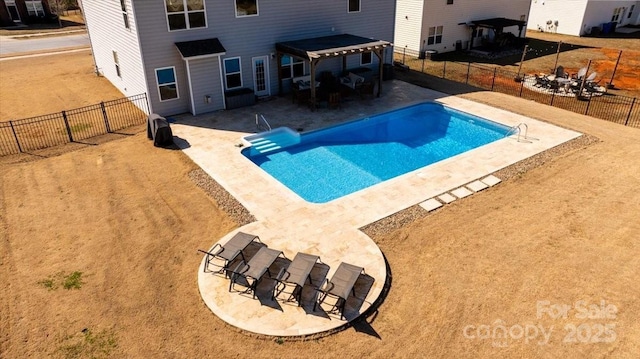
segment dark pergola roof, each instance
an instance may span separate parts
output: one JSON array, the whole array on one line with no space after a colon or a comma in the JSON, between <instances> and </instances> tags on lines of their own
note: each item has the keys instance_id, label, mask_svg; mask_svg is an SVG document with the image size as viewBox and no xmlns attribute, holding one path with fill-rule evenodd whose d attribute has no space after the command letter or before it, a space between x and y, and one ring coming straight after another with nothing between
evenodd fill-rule
<instances>
[{"instance_id":1,"label":"dark pergola roof","mask_svg":"<svg viewBox=\"0 0 640 359\"><path fill-rule=\"evenodd\" d=\"M208 39L180 42L176 42L175 44L179 51L183 59L187 60L191 58L200 57L218 56L224 54L226 50L217 38L212 38Z\"/></svg>"},{"instance_id":2,"label":"dark pergola roof","mask_svg":"<svg viewBox=\"0 0 640 359\"><path fill-rule=\"evenodd\" d=\"M504 27L517 26L521 27L526 25L525 21L503 18L492 18L490 19L471 21L472 26L477 26L495 29L503 29Z\"/></svg>"},{"instance_id":3,"label":"dark pergola roof","mask_svg":"<svg viewBox=\"0 0 640 359\"><path fill-rule=\"evenodd\" d=\"M337 57L385 48L392 45L390 42L382 40L376 40L348 34L335 35L276 43L276 50L280 52L295 56L310 61L314 59Z\"/></svg>"}]
</instances>

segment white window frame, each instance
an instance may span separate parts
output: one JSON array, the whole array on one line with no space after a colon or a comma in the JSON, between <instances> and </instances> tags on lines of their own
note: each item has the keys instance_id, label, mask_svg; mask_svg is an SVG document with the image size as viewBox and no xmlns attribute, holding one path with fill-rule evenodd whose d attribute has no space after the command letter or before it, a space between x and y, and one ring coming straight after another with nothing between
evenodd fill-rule
<instances>
[{"instance_id":1,"label":"white window frame","mask_svg":"<svg viewBox=\"0 0 640 359\"><path fill-rule=\"evenodd\" d=\"M443 33L444 28L443 25L441 25L437 26L429 27L427 39L427 44L428 46L442 43ZM433 30L434 28L434 33L432 36L430 33L432 28ZM440 33L438 33L438 29L440 29ZM431 39L433 39L433 42L430 42ZM440 37L439 41L438 42L438 37Z\"/></svg>"},{"instance_id":2,"label":"white window frame","mask_svg":"<svg viewBox=\"0 0 640 359\"><path fill-rule=\"evenodd\" d=\"M122 78L121 72L121 68L119 63L119 59L117 51L113 50L112 49L113 58L116 71L116 75L120 78Z\"/></svg>"},{"instance_id":3,"label":"white window frame","mask_svg":"<svg viewBox=\"0 0 640 359\"><path fill-rule=\"evenodd\" d=\"M238 13L238 9L237 2L239 0L234 0L235 12L235 17L238 18L252 17L259 16L259 0L255 0L256 6L256 14L244 15L242 15Z\"/></svg>"},{"instance_id":4,"label":"white window frame","mask_svg":"<svg viewBox=\"0 0 640 359\"><path fill-rule=\"evenodd\" d=\"M223 59L223 70L224 82L225 90L231 90L238 89L243 87L242 69L241 58L239 57L231 57ZM240 77L240 85L236 87L228 87L228 83L227 78L230 75L234 75L239 73ZM238 61L239 71L237 72L227 72L227 68L226 64L228 60L234 60L237 59Z\"/></svg>"},{"instance_id":5,"label":"white window frame","mask_svg":"<svg viewBox=\"0 0 640 359\"><path fill-rule=\"evenodd\" d=\"M301 64L302 66L302 73L304 74L305 72L305 61L299 58L292 56L288 55L284 55L282 59L284 59L284 57L289 57L290 59L291 60L289 64L285 65L280 64L281 69L282 68L289 68L290 72L290 77L283 77L283 79L290 79L296 77L297 77L294 73L294 65L298 65ZM300 75L300 76L304 76L305 75Z\"/></svg>"},{"instance_id":6,"label":"white window frame","mask_svg":"<svg viewBox=\"0 0 640 359\"><path fill-rule=\"evenodd\" d=\"M370 65L373 64L373 53L371 52L362 52L360 55L360 65L362 66L366 65ZM369 58L369 62L364 62L363 57L365 54L369 54L370 60Z\"/></svg>"},{"instance_id":7,"label":"white window frame","mask_svg":"<svg viewBox=\"0 0 640 359\"><path fill-rule=\"evenodd\" d=\"M177 75L175 70L175 66L171 66L167 67L163 67L154 69L154 71L156 79L156 83L160 102L166 102L176 100L180 98L179 91L179 87L177 81ZM176 96L175 98L167 99L163 100L161 94L160 90L160 86L170 85L171 84L175 84L176 88ZM172 69L174 76L174 81L176 82L171 83L167 83L159 84L158 73L159 70L165 70L168 69Z\"/></svg>"},{"instance_id":8,"label":"white window frame","mask_svg":"<svg viewBox=\"0 0 640 359\"><path fill-rule=\"evenodd\" d=\"M162 0L165 13L165 17L167 24L167 28L169 32L185 31L195 29L204 29L208 28L206 0L203 0L203 10L188 11L187 6L187 0L173 0L176 1L183 1L184 10L180 12L174 12L170 13L167 11L166 0ZM185 20L186 28L182 29L171 29L169 21L169 14L177 14L180 13L184 14ZM198 12L204 12L204 21L205 23L203 27L198 27L192 28L190 24L189 17L188 18L189 13L195 13Z\"/></svg>"},{"instance_id":9,"label":"white window frame","mask_svg":"<svg viewBox=\"0 0 640 359\"><path fill-rule=\"evenodd\" d=\"M362 0L357 0L358 2L358 9L353 11L351 11L349 7L350 5L350 1L353 1L351 0L346 0L347 4L347 12L350 13L356 13L361 12L361 8L362 4L361 5Z\"/></svg>"},{"instance_id":10,"label":"white window frame","mask_svg":"<svg viewBox=\"0 0 640 359\"><path fill-rule=\"evenodd\" d=\"M126 29L130 29L130 25L129 20L127 6L126 1L128 0L120 0L122 15L123 13L123 18L124 24Z\"/></svg>"},{"instance_id":11,"label":"white window frame","mask_svg":"<svg viewBox=\"0 0 640 359\"><path fill-rule=\"evenodd\" d=\"M27 9L28 16L44 17L46 15L44 9L44 7L41 0L28 0L24 2ZM43 12L40 16L39 11ZM38 9L37 4L39 4L39 8ZM35 12L35 15L31 14Z\"/></svg>"}]
</instances>

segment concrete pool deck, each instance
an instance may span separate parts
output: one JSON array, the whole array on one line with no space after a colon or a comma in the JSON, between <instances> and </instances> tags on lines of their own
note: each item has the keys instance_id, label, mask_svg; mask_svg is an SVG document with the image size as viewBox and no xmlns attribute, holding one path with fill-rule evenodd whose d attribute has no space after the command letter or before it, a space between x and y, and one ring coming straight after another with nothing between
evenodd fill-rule
<instances>
[{"instance_id":1,"label":"concrete pool deck","mask_svg":"<svg viewBox=\"0 0 640 359\"><path fill-rule=\"evenodd\" d=\"M271 248L282 250L290 260L298 251L318 255L329 268L325 275L329 279L341 261L364 267L367 274L357 292L366 296L363 301L349 300L345 320L320 310L314 313L311 301L300 307L258 296L260 300L229 290L229 279L203 271L204 259L199 269L198 282L203 300L214 313L229 324L254 333L277 336L305 335L328 331L342 326L356 318L373 304L382 292L387 276L384 257L373 241L357 229L401 210L460 188L503 168L580 136L578 133L506 111L398 81L387 81L380 98L348 101L339 109L319 109L315 113L291 103L288 97L262 102L252 107L197 116L176 117L172 128L178 144L189 157L222 186L256 217L257 221L237 229L244 232L256 234ZM503 139L324 204L307 203L240 154L243 137L256 132L255 113L263 114L273 128L283 126L308 131L398 108L431 99L453 108L511 126L527 123L529 140L518 142L517 135ZM234 233L212 242L225 243Z\"/></svg>"}]
</instances>

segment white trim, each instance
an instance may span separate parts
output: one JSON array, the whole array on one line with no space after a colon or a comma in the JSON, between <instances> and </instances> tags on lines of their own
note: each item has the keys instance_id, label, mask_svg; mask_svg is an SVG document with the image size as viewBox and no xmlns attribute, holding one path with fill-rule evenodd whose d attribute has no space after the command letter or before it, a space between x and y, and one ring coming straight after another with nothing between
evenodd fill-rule
<instances>
[{"instance_id":1,"label":"white trim","mask_svg":"<svg viewBox=\"0 0 640 359\"><path fill-rule=\"evenodd\" d=\"M196 60L209 58L214 57L219 57L226 54L226 52L221 52L223 53L219 53L203 55L188 57L186 58L181 55L181 58L186 61L189 60Z\"/></svg>"},{"instance_id":2,"label":"white trim","mask_svg":"<svg viewBox=\"0 0 640 359\"><path fill-rule=\"evenodd\" d=\"M175 70L175 66L170 66L166 67L154 68L154 72L156 80L156 88L158 92L159 100L159 102L166 102L176 100L180 98L179 92L179 88L177 78L177 74ZM167 69L172 69L173 71L175 84L176 86L176 97L174 98L163 100L160 91L160 85L158 79L158 70L164 70Z\"/></svg>"},{"instance_id":3,"label":"white trim","mask_svg":"<svg viewBox=\"0 0 640 359\"><path fill-rule=\"evenodd\" d=\"M256 14L248 15L238 15L237 6L237 1L239 0L234 0L234 9L235 17L237 18L254 17L259 16L259 0L255 0L256 4Z\"/></svg>"},{"instance_id":4,"label":"white trim","mask_svg":"<svg viewBox=\"0 0 640 359\"><path fill-rule=\"evenodd\" d=\"M227 110L226 109L226 105L225 86L225 81L223 73L222 64L222 58L220 57L218 61L219 66L220 80L221 91L223 103L223 109Z\"/></svg>"},{"instance_id":5,"label":"white trim","mask_svg":"<svg viewBox=\"0 0 640 359\"><path fill-rule=\"evenodd\" d=\"M237 56L239 57L231 57L223 59L224 76L222 79L224 86L225 89L228 90L238 89L243 87L243 81L242 70L241 57ZM238 59L240 80L240 85L237 87L229 88L227 85L227 80L226 61L228 60ZM235 71L234 73L230 73L232 74L236 74Z\"/></svg>"},{"instance_id":6,"label":"white trim","mask_svg":"<svg viewBox=\"0 0 640 359\"><path fill-rule=\"evenodd\" d=\"M205 27L200 27L192 28L188 19L188 13L186 0L180 0L183 1L184 10L182 12L185 18L186 28L182 29L178 29L172 30L169 23L168 18L169 14L167 11L166 0L162 0L163 5L165 13L165 19L167 24L167 28L168 32L176 32L197 29L204 29L208 28L207 13L206 0L202 0L203 2L203 10L191 11L192 13L197 12L203 11L204 13ZM175 12L171 14L176 14L179 12Z\"/></svg>"},{"instance_id":7,"label":"white trim","mask_svg":"<svg viewBox=\"0 0 640 359\"><path fill-rule=\"evenodd\" d=\"M197 114L196 111L195 107L193 90L190 72L190 67L189 60L185 58L185 63L187 72L188 84L190 96L191 109L192 114L195 115Z\"/></svg>"}]
</instances>

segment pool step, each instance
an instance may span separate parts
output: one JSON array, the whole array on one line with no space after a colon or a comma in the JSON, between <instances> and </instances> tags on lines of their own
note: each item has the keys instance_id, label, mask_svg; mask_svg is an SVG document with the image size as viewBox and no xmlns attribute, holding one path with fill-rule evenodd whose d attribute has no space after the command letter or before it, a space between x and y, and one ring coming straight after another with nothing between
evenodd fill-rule
<instances>
[{"instance_id":1,"label":"pool step","mask_svg":"<svg viewBox=\"0 0 640 359\"><path fill-rule=\"evenodd\" d=\"M300 139L298 134L288 129L279 128L271 131L246 137L244 138L250 143L253 154L263 154L291 146L299 143Z\"/></svg>"}]
</instances>

